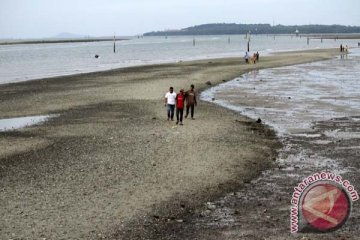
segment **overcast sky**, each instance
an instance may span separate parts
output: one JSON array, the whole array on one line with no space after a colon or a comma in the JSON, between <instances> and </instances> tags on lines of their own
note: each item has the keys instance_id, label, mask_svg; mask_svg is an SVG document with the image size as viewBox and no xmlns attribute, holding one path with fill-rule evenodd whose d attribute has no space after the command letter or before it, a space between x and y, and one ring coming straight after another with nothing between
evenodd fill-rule
<instances>
[{"instance_id":1,"label":"overcast sky","mask_svg":"<svg viewBox=\"0 0 360 240\"><path fill-rule=\"evenodd\" d=\"M26 38L49 37L65 32L94 36L108 36L116 32L117 35L135 35L154 30L177 29L207 23L262 23L292 25L299 24L327 24L360 25L360 0L354 0L0 0L0 38Z\"/></svg>"}]
</instances>

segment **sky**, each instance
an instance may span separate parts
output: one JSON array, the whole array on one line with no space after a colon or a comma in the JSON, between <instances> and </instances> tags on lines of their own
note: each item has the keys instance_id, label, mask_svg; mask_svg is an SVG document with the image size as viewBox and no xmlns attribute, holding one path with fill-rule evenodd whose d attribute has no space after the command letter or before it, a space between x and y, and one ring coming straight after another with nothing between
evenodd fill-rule
<instances>
[{"instance_id":1,"label":"sky","mask_svg":"<svg viewBox=\"0 0 360 240\"><path fill-rule=\"evenodd\" d=\"M178 29L208 23L262 23L290 25L315 24L335 24L360 26L360 0L355 0L0 0L0 38L35 38L52 37L63 32L93 36L110 36L114 34L121 36L127 36L136 35L151 31Z\"/></svg>"}]
</instances>

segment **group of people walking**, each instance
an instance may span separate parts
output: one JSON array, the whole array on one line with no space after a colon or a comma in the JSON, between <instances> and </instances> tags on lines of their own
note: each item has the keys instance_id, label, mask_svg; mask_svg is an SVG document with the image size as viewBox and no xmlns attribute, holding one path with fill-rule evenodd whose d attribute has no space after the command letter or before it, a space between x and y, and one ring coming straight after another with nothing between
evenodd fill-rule
<instances>
[{"instance_id":1,"label":"group of people walking","mask_svg":"<svg viewBox=\"0 0 360 240\"><path fill-rule=\"evenodd\" d=\"M174 88L172 87L169 88L169 92L166 93L165 97L165 101L164 103L167 108L167 120L170 121L174 121L174 116L175 110L176 108L176 120L177 118L176 124L184 125L183 124L183 116L185 104L186 104L186 111L185 118L187 118L190 111L191 119L194 120L194 111L195 107L197 104L196 94L194 85L191 85L189 90L185 92L184 93L184 89L180 89L179 93L174 92Z\"/></svg>"},{"instance_id":2,"label":"group of people walking","mask_svg":"<svg viewBox=\"0 0 360 240\"><path fill-rule=\"evenodd\" d=\"M348 50L348 46L346 45L347 46L343 46L341 43L340 48L340 52L346 52L347 54Z\"/></svg>"},{"instance_id":3,"label":"group of people walking","mask_svg":"<svg viewBox=\"0 0 360 240\"><path fill-rule=\"evenodd\" d=\"M254 63L254 64L259 61L259 54L258 52L254 53L252 57L247 53L249 52L245 52L244 59L246 64L250 64Z\"/></svg>"}]
</instances>

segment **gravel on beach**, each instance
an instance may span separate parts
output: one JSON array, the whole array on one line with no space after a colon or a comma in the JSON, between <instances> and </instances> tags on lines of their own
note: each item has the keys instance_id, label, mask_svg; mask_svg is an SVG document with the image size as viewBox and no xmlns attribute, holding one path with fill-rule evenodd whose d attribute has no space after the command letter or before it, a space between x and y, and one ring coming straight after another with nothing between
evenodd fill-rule
<instances>
[{"instance_id":1,"label":"gravel on beach","mask_svg":"<svg viewBox=\"0 0 360 240\"><path fill-rule=\"evenodd\" d=\"M148 66L133 67L102 72L38 80L0 86L0 118L37 115L60 114L44 123L9 132L0 132L0 212L2 217L0 223L0 239L143 239L148 235L160 240L163 229L156 233L157 226L167 223L182 223L187 216L193 214L207 202L211 212L213 199L237 189L241 189L264 170L272 167L280 145L273 131L265 126L234 112L200 100L195 110L195 120L185 119L184 126L177 126L174 122L166 120L166 111L163 105L163 98L169 87L173 86L176 91L194 84L197 92L209 87L207 81L214 85L233 79L250 70L295 64L332 58L337 53L335 49L284 53L263 57L258 64L245 65L242 58L217 59Z\"/></svg>"}]
</instances>

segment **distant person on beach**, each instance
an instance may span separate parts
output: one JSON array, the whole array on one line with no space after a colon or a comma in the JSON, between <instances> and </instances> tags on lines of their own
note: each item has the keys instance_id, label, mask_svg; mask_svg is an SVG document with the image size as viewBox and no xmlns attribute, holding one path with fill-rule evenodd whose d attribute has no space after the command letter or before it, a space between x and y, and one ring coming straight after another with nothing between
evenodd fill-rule
<instances>
[{"instance_id":1,"label":"distant person on beach","mask_svg":"<svg viewBox=\"0 0 360 240\"><path fill-rule=\"evenodd\" d=\"M249 63L249 57L248 52L245 52L245 56L244 57L246 65L247 64Z\"/></svg>"},{"instance_id":2,"label":"distant person on beach","mask_svg":"<svg viewBox=\"0 0 360 240\"><path fill-rule=\"evenodd\" d=\"M184 108L185 98L184 90L182 88L178 94L177 93L176 100L176 116L177 120L176 124L178 124L180 120L180 126L181 125L183 125L183 112Z\"/></svg>"},{"instance_id":3,"label":"distant person on beach","mask_svg":"<svg viewBox=\"0 0 360 240\"><path fill-rule=\"evenodd\" d=\"M257 60L257 56L256 53L254 53L252 58L252 62L255 64Z\"/></svg>"},{"instance_id":4,"label":"distant person on beach","mask_svg":"<svg viewBox=\"0 0 360 240\"><path fill-rule=\"evenodd\" d=\"M194 120L194 109L197 104L196 93L194 89L194 85L192 84L190 88L186 93L185 95L186 99L186 113L185 118L187 118L189 113L189 110L191 110L191 119Z\"/></svg>"},{"instance_id":5,"label":"distant person on beach","mask_svg":"<svg viewBox=\"0 0 360 240\"><path fill-rule=\"evenodd\" d=\"M167 115L168 117L167 119L169 122L170 118L172 122L173 121L174 115L175 106L175 102L177 94L173 91L173 87L170 87L169 90L170 91L166 93L165 98L165 105L167 108Z\"/></svg>"},{"instance_id":6,"label":"distant person on beach","mask_svg":"<svg viewBox=\"0 0 360 240\"><path fill-rule=\"evenodd\" d=\"M343 52L343 47L341 43L340 46L340 52Z\"/></svg>"},{"instance_id":7,"label":"distant person on beach","mask_svg":"<svg viewBox=\"0 0 360 240\"><path fill-rule=\"evenodd\" d=\"M256 60L258 63L259 59L259 53L257 51L256 56Z\"/></svg>"}]
</instances>

